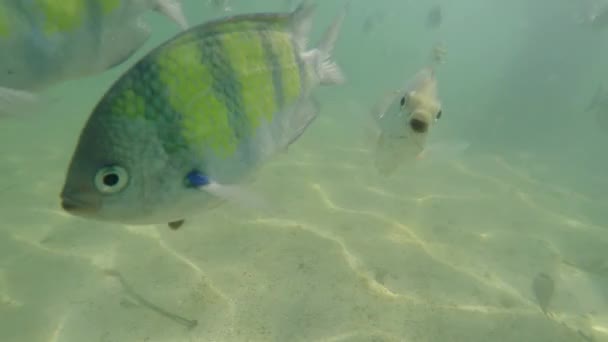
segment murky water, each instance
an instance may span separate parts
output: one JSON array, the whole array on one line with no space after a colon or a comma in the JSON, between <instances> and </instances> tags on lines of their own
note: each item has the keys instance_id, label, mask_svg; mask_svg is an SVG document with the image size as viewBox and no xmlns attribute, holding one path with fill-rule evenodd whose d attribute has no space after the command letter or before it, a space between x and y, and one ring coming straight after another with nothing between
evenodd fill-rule
<instances>
[{"instance_id":1,"label":"murky water","mask_svg":"<svg viewBox=\"0 0 608 342\"><path fill-rule=\"evenodd\" d=\"M0 121L0 218L0 341L597 341L608 341L608 182L606 178L608 132L597 123L608 111L584 112L608 72L608 31L592 30L578 22L582 1L481 1L356 1L352 3L334 55L349 79L344 86L320 88L316 93L322 107L321 116L289 150L262 168L249 188L275 204L278 210L271 215L228 203L204 213L175 232L166 226L129 226L91 221L67 215L59 206L59 194L78 135L93 106L117 77L147 51L178 32L175 26L152 12L147 16L154 34L143 50L123 65L100 75L61 84L49 90L50 104L41 111ZM399 87L429 61L431 48L441 42L448 52L437 74L444 114L429 136L435 143L466 142L470 148L462 153L404 164L394 176L382 177L373 169L369 109L388 91ZM232 1L232 13L221 12L197 0L183 0L188 19L194 24L233 13L287 10L295 5L279 1ZM315 18L314 43L344 3L330 0L319 3ZM428 10L441 4L441 25L428 26Z\"/></svg>"}]
</instances>

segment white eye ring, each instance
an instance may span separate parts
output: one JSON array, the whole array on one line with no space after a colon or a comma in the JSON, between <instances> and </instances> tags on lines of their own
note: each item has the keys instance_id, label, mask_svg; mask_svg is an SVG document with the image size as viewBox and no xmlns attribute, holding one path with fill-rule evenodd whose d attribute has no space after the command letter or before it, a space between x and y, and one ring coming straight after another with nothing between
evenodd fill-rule
<instances>
[{"instance_id":1,"label":"white eye ring","mask_svg":"<svg viewBox=\"0 0 608 342\"><path fill-rule=\"evenodd\" d=\"M111 194L116 193L124 189L128 183L129 177L127 171L123 168L119 166L108 166L100 169L95 176L95 185L97 189L101 192L105 194Z\"/></svg>"}]
</instances>

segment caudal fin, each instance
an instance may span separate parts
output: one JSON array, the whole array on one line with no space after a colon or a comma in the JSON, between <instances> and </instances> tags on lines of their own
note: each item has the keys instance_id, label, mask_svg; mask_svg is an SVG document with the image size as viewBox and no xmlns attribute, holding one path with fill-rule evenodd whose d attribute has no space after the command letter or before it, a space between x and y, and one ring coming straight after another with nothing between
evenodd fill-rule
<instances>
[{"instance_id":1,"label":"caudal fin","mask_svg":"<svg viewBox=\"0 0 608 342\"><path fill-rule=\"evenodd\" d=\"M340 68L332 59L333 51L343 22L350 3L350 0L342 11L334 20L332 24L327 30L319 46L315 49L308 51L308 39L312 26L312 18L315 7L310 0L304 0L292 14L293 31L296 43L299 49L303 53L303 58L313 63L316 67L320 83L323 84L340 84L345 82L345 78Z\"/></svg>"},{"instance_id":2,"label":"caudal fin","mask_svg":"<svg viewBox=\"0 0 608 342\"><path fill-rule=\"evenodd\" d=\"M38 102L38 98L35 94L25 91L18 90L9 88L0 87L0 117L10 115L18 115L32 110Z\"/></svg>"}]
</instances>

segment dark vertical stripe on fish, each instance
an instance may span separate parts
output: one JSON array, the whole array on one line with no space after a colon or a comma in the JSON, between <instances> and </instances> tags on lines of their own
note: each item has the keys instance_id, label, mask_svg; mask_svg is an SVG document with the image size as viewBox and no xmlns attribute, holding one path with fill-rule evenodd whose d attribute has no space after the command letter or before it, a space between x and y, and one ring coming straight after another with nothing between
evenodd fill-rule
<instances>
[{"instance_id":1,"label":"dark vertical stripe on fish","mask_svg":"<svg viewBox=\"0 0 608 342\"><path fill-rule=\"evenodd\" d=\"M300 84L300 94L304 94L306 88L305 87L307 81L306 78L306 66L304 61L301 56L302 51L298 48L298 45L294 38L291 43L292 43L294 54L294 60L295 60L298 67L299 76Z\"/></svg>"},{"instance_id":2,"label":"dark vertical stripe on fish","mask_svg":"<svg viewBox=\"0 0 608 342\"><path fill-rule=\"evenodd\" d=\"M210 71L213 80L212 89L216 98L226 106L228 114L228 121L238 142L247 138L251 132L251 124L245 112L242 85L235 72L232 66L232 61L230 57L226 52L221 41L221 34L210 34L210 32L206 32L201 37L202 64L206 65Z\"/></svg>"},{"instance_id":3,"label":"dark vertical stripe on fish","mask_svg":"<svg viewBox=\"0 0 608 342\"><path fill-rule=\"evenodd\" d=\"M285 101L282 70L278 56L275 51L272 41L268 35L268 31L261 29L259 33L266 60L266 63L272 73L272 77L274 92L275 102L279 110L284 108Z\"/></svg>"},{"instance_id":4,"label":"dark vertical stripe on fish","mask_svg":"<svg viewBox=\"0 0 608 342\"><path fill-rule=\"evenodd\" d=\"M100 2L96 1L87 3L86 10L87 15L85 16L83 26L86 27L91 34L91 40L95 40L93 46L94 46L98 55L101 55L103 47L102 46L102 28L104 16Z\"/></svg>"},{"instance_id":5,"label":"dark vertical stripe on fish","mask_svg":"<svg viewBox=\"0 0 608 342\"><path fill-rule=\"evenodd\" d=\"M167 90L164 86L159 74L159 70L155 62L149 59L143 59L135 65L127 75L127 80L119 83L123 85L116 90L116 94L123 95L128 88L145 101L144 113L136 113L142 115L147 120L155 123L164 128L157 131L159 141L161 141L166 152L171 153L184 149L188 146L181 133L181 129L182 114L177 111L171 104Z\"/></svg>"}]
</instances>

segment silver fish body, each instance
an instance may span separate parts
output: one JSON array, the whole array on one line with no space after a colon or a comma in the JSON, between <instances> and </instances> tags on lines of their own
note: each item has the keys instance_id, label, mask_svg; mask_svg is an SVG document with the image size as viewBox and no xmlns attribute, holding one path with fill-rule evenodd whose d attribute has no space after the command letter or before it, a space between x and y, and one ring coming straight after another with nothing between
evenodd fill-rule
<instances>
[{"instance_id":1,"label":"silver fish body","mask_svg":"<svg viewBox=\"0 0 608 342\"><path fill-rule=\"evenodd\" d=\"M442 113L441 104L438 98L436 77L433 70L429 68L424 68L415 75L404 88L390 93L371 111L379 131L379 135L374 152L374 162L377 169L382 175L388 175L394 172L400 164L407 160L411 160L417 157L424 150L429 132L436 120L440 118Z\"/></svg>"}]
</instances>

